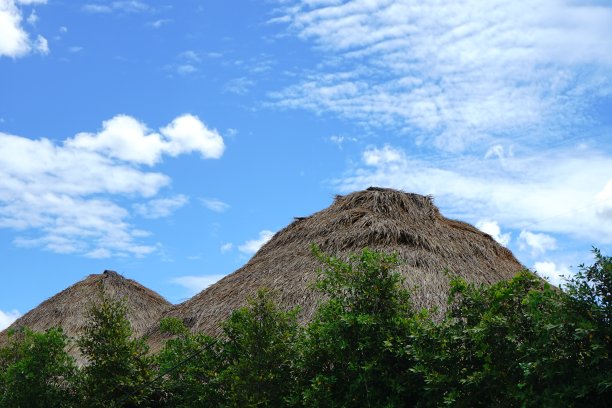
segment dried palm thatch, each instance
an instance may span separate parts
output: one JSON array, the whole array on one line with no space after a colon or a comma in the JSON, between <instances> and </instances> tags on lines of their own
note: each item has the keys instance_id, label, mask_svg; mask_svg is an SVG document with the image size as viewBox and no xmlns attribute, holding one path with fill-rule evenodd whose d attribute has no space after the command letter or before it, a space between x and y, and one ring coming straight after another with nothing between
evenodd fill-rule
<instances>
[{"instance_id":1,"label":"dried palm thatch","mask_svg":"<svg viewBox=\"0 0 612 408\"><path fill-rule=\"evenodd\" d=\"M388 189L370 187L366 190L335 198L333 205L308 217L301 217L279 232L244 266L185 302L174 307L166 314L180 318L193 330L215 334L219 333L221 323L226 320L232 311L243 305L246 299L263 286L277 292L279 302L286 307L301 306L300 318L303 323L311 319L321 296L314 292L309 285L316 277L316 270L321 266L311 253L310 246L315 243L326 253L344 258L365 248L397 253L403 262L399 268L408 286L413 287L413 303L419 308L445 307L449 286L449 279L445 271L476 283L493 283L511 277L524 268L508 249L501 246L490 236L466 223L448 219L442 216L430 197ZM153 333L154 344L162 341L158 334Z\"/></svg>"},{"instance_id":2,"label":"dried palm thatch","mask_svg":"<svg viewBox=\"0 0 612 408\"><path fill-rule=\"evenodd\" d=\"M135 337L141 337L153 321L158 321L162 313L172 306L169 302L159 295L132 280L125 278L116 272L107 270L100 274L93 274L62 291L44 302L18 319L8 328L0 334L0 345L6 341L8 330L26 327L34 331L44 331L53 327L61 327L69 337L78 338L85 326L88 311L92 305L101 300L101 291L112 299L125 301L128 315ZM74 344L69 351L82 363L81 359Z\"/></svg>"}]
</instances>

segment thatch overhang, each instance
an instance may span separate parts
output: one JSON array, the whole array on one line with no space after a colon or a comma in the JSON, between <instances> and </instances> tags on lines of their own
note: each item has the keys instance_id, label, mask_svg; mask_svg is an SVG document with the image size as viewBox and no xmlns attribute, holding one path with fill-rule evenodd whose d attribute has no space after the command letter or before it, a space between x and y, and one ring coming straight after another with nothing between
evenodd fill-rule
<instances>
[{"instance_id":1,"label":"thatch overhang","mask_svg":"<svg viewBox=\"0 0 612 408\"><path fill-rule=\"evenodd\" d=\"M267 288L275 291L281 304L287 308L301 306L299 317L302 322L310 320L321 298L309 285L316 279L316 272L321 266L311 253L311 244L317 244L325 253L344 258L365 248L397 253L403 262L399 268L408 286L413 288L413 302L417 308L445 308L449 287L448 273L465 278L469 282L489 284L512 277L524 268L509 250L500 245L489 235L464 222L452 220L442 216L430 197L389 189L371 187L367 190L336 197L331 206L308 217L300 217L279 232L242 267L188 300L170 309L165 315L180 318L193 330L218 335L221 325L235 309L244 305L246 300L260 288ZM153 343L161 344L162 337L152 329Z\"/></svg>"}]
</instances>

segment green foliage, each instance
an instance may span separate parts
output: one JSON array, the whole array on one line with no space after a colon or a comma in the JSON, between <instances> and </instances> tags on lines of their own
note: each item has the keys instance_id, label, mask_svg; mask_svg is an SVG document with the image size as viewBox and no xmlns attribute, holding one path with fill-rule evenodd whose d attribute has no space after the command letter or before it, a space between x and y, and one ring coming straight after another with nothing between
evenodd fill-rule
<instances>
[{"instance_id":1,"label":"green foliage","mask_svg":"<svg viewBox=\"0 0 612 408\"><path fill-rule=\"evenodd\" d=\"M234 312L224 326L224 337L222 355L226 366L219 376L219 381L225 392L227 399L227 406L236 407L280 407L287 406L295 384L294 366L297 354L296 345L299 334L297 319L297 309L288 312L281 309L273 300L273 296L269 291L261 290L249 301L248 305Z\"/></svg>"},{"instance_id":2,"label":"green foliage","mask_svg":"<svg viewBox=\"0 0 612 408\"><path fill-rule=\"evenodd\" d=\"M327 298L307 329L307 334L303 344L303 401L306 406L378 407L411 405L419 398L420 378L412 373L413 358L408 351L411 327L416 318L411 307L408 291L402 287L402 278L393 269L399 264L396 255L388 255L366 249L351 258L348 263L334 257L326 256L314 247L314 254L326 265L319 273L317 287Z\"/></svg>"},{"instance_id":3,"label":"green foliage","mask_svg":"<svg viewBox=\"0 0 612 408\"><path fill-rule=\"evenodd\" d=\"M295 310L288 312L280 309L269 292L263 290L248 301L248 305L235 311L224 325L222 338L216 339L200 334L189 334L180 321L173 319L162 321L163 330L179 336L168 341L159 358L161 372L168 372L163 385L169 396L169 407L281 407L289 405L295 382L294 365L296 358L296 340L299 333Z\"/></svg>"},{"instance_id":4,"label":"green foliage","mask_svg":"<svg viewBox=\"0 0 612 408\"><path fill-rule=\"evenodd\" d=\"M25 329L11 336L8 346L0 349L0 407L290 407L397 407L412 406L492 407L584 407L609 406L612 399L612 328L612 259L595 250L595 264L581 267L562 289L554 288L526 270L510 280L490 285L472 285L461 279L452 279L448 308L443 318L432 319L427 313L414 311L400 275L394 271L399 262L397 257L365 249L345 262L314 249L314 253L325 265L315 286L325 299L311 322L303 329L297 322L297 310L285 311L276 304L272 293L262 290L242 308L235 311L223 327L223 335L218 338L190 332L179 319L162 320L161 329L173 336L157 356L151 357L143 340L134 340L124 304L102 295L102 301L90 309L83 337L77 342L88 363L79 370L65 351L69 341L59 328L38 334Z\"/></svg>"},{"instance_id":5,"label":"green foliage","mask_svg":"<svg viewBox=\"0 0 612 408\"><path fill-rule=\"evenodd\" d=\"M602 290L599 284L585 281L586 275L577 274L569 295L543 282L527 270L511 280L488 286L475 286L456 278L451 283L451 307L445 320L440 323L429 321L419 326L412 335L415 340L413 351L419 362L415 369L425 377L425 397L420 404L426 406L488 407L493 406L585 406L605 406L605 402L610 400L610 381L612 377L612 366L609 359L610 351L609 324L600 326L587 311L604 307L599 298L574 294Z\"/></svg>"},{"instance_id":6,"label":"green foliage","mask_svg":"<svg viewBox=\"0 0 612 408\"><path fill-rule=\"evenodd\" d=\"M157 358L160 373L164 373L162 386L165 394L166 406L179 408L189 408L221 406L223 399L218 380L219 374L224 366L221 356L221 342L217 339L199 333L191 334L180 320L175 318L167 318L161 321L161 331L177 336L167 341Z\"/></svg>"},{"instance_id":7,"label":"green foliage","mask_svg":"<svg viewBox=\"0 0 612 408\"><path fill-rule=\"evenodd\" d=\"M152 390L146 385L153 379L152 358L147 356L148 348L142 339L133 339L131 326L127 316L127 310L124 302L114 301L105 294L101 293L101 301L93 305L88 312L88 318L82 337L77 341L81 352L88 362L81 371L82 382L81 387L83 395L83 406L90 407L120 407L151 406Z\"/></svg>"},{"instance_id":8,"label":"green foliage","mask_svg":"<svg viewBox=\"0 0 612 408\"><path fill-rule=\"evenodd\" d=\"M51 329L44 333L35 333L28 329L12 333L9 345L4 348L0 349L0 407L42 408L65 407L73 406L76 401L75 394L75 384L76 366L74 360L66 352L67 338L60 329Z\"/></svg>"}]
</instances>

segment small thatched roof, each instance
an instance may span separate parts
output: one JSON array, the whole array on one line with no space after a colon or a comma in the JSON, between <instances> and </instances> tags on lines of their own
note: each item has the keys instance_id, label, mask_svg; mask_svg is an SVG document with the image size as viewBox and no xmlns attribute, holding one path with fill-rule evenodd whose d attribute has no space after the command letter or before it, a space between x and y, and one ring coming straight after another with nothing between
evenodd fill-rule
<instances>
[{"instance_id":1,"label":"small thatched roof","mask_svg":"<svg viewBox=\"0 0 612 408\"><path fill-rule=\"evenodd\" d=\"M403 262L399 269L410 287L416 287L413 296L414 306L429 308L437 306L443 309L446 303L449 286L446 270L471 282L491 283L510 278L524 268L508 249L501 246L490 236L466 223L448 219L442 216L430 197L382 188L370 188L344 196L337 196L331 206L308 217L300 217L276 234L247 264L185 302L174 307L166 314L181 318L193 330L216 334L222 322L260 288L265 287L275 291L282 305L288 307L301 306L300 320L306 322L312 317L321 296L308 287L316 277L316 270L321 266L311 253L310 247L314 242L326 253L344 258L366 247L387 252L397 252Z\"/></svg>"},{"instance_id":2,"label":"small thatched roof","mask_svg":"<svg viewBox=\"0 0 612 408\"><path fill-rule=\"evenodd\" d=\"M100 274L93 274L62 291L44 302L18 319L8 328L0 334L0 345L6 341L7 330L27 327L35 331L44 331L53 327L61 327L65 333L70 337L78 338L82 332L86 322L86 316L90 307L101 299L101 290L112 299L125 300L129 317L135 337L141 337L154 321L158 321L163 312L172 306L169 302L159 295L136 282L126 278L116 272L107 270ZM78 358L80 358L74 346L69 351Z\"/></svg>"}]
</instances>

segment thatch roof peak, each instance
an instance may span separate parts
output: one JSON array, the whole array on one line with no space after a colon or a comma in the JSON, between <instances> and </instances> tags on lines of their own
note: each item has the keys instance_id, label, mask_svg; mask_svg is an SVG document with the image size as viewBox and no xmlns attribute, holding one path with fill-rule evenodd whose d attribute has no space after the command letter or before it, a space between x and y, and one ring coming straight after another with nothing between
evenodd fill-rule
<instances>
[{"instance_id":1,"label":"thatch roof peak","mask_svg":"<svg viewBox=\"0 0 612 408\"><path fill-rule=\"evenodd\" d=\"M299 217L276 234L242 267L185 302L171 309L169 313L182 319L194 329L214 333L233 310L242 305L259 288L266 287L279 293L279 301L287 307L301 306L301 319L306 322L312 315L321 297L310 289L309 285L316 277L316 270L321 266L310 252L311 245L316 244L326 253L343 258L366 247L387 252L397 252L402 262L399 268L409 286L415 287L413 298L416 307L444 307L448 291L447 270L472 282L491 283L511 277L523 268L508 249L501 246L488 235L466 223L445 218L434 204L432 197L379 187L371 187L365 190L335 197L331 206L306 217Z\"/></svg>"},{"instance_id":2,"label":"thatch roof peak","mask_svg":"<svg viewBox=\"0 0 612 408\"><path fill-rule=\"evenodd\" d=\"M125 301L127 307L128 315L135 336L141 337L153 321L157 321L163 312L172 306L168 301L155 292L128 278L114 271L107 270L102 273L89 275L84 279L74 284L48 299L15 321L7 330L22 327L27 327L35 331L44 331L53 327L62 327L67 336L78 337L85 326L87 313L90 307L101 299L101 291L112 299ZM6 339L5 332L0 333L0 345Z\"/></svg>"}]
</instances>

